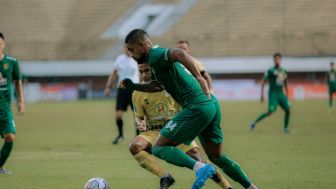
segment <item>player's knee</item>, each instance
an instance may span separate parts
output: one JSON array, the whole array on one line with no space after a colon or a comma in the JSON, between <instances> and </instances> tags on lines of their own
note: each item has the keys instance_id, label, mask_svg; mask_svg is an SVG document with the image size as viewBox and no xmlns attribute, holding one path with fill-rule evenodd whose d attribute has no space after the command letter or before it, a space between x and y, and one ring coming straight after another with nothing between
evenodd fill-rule
<instances>
[{"instance_id":1,"label":"player's knee","mask_svg":"<svg viewBox=\"0 0 336 189\"><path fill-rule=\"evenodd\" d=\"M132 155L136 155L137 154L143 150L144 150L141 144L135 141L136 142L132 142L129 147L130 152Z\"/></svg>"},{"instance_id":2,"label":"player's knee","mask_svg":"<svg viewBox=\"0 0 336 189\"><path fill-rule=\"evenodd\" d=\"M194 148L193 148L186 152L186 154L190 156L192 158L198 161L205 162L206 162L202 157L200 152L198 148L196 147Z\"/></svg>"},{"instance_id":3,"label":"player's knee","mask_svg":"<svg viewBox=\"0 0 336 189\"><path fill-rule=\"evenodd\" d=\"M9 143L14 142L15 136L14 134L6 134L4 137L5 142Z\"/></svg>"}]
</instances>

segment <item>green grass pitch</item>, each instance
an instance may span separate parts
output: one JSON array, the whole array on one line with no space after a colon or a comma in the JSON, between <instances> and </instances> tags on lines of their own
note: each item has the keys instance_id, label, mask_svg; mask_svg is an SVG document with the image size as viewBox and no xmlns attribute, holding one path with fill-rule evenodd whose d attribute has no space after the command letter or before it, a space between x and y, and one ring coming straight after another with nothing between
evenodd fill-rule
<instances>
[{"instance_id":1,"label":"green grass pitch","mask_svg":"<svg viewBox=\"0 0 336 189\"><path fill-rule=\"evenodd\" d=\"M106 100L102 101L83 101L73 102L28 104L26 114L22 117L15 115L17 129L16 142L11 158L6 164L6 168L12 171L14 175L0 175L0 189L75 189L82 188L84 184L89 178L97 176L105 178L110 184L112 189L153 189L158 188L159 179L139 167L128 151L128 144L134 135L134 127L130 112L124 115L124 122L126 129L126 139L121 145L112 145L111 140L116 134L116 128L114 124L114 101ZM261 104L257 102L221 102L223 116L222 125L225 139L223 147L224 151L239 163L251 178L260 188L289 189L331 189L336 187L336 108L329 114L326 100L292 102L292 116L290 126L291 134L283 134L283 113L280 109L273 115L259 124L254 132L250 132L248 125L257 115L266 109L266 104ZM185 189L190 187L194 179L193 172L185 168L176 167L161 161L160 162L176 179L176 183L171 189ZM218 188L210 179L206 184L205 189ZM238 184L230 180L236 189L241 188Z\"/></svg>"}]
</instances>

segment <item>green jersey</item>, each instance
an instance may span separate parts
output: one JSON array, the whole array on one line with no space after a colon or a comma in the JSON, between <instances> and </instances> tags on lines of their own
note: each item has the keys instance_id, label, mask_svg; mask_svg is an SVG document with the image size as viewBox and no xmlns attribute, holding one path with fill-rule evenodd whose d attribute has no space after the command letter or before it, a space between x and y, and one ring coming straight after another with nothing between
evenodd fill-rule
<instances>
[{"instance_id":1,"label":"green jersey","mask_svg":"<svg viewBox=\"0 0 336 189\"><path fill-rule=\"evenodd\" d=\"M329 86L336 86L336 72L334 71L330 71L328 72L327 73L327 81Z\"/></svg>"},{"instance_id":2,"label":"green jersey","mask_svg":"<svg viewBox=\"0 0 336 189\"><path fill-rule=\"evenodd\" d=\"M288 76L286 70L280 67L272 67L272 68L266 71L264 75L264 79L268 81L269 83L269 88L270 92L283 92L283 89L284 83Z\"/></svg>"},{"instance_id":3,"label":"green jersey","mask_svg":"<svg viewBox=\"0 0 336 189\"><path fill-rule=\"evenodd\" d=\"M20 80L21 78L18 62L15 58L5 55L3 59L1 60L0 61L0 111L3 111L10 110L11 98L11 93L12 89L11 87L13 80Z\"/></svg>"},{"instance_id":4,"label":"green jersey","mask_svg":"<svg viewBox=\"0 0 336 189\"><path fill-rule=\"evenodd\" d=\"M170 59L170 49L157 47L151 49L149 54L148 61L152 71L152 75L153 79L157 80L168 93L183 107L185 107L191 104L197 104L210 101L203 91L200 85L193 75L179 62L172 62Z\"/></svg>"}]
</instances>

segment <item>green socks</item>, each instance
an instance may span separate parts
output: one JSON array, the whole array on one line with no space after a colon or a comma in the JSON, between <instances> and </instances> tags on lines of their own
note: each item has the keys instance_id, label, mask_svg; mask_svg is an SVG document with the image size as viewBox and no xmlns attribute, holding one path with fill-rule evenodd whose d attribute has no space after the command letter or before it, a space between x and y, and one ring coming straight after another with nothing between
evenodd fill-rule
<instances>
[{"instance_id":1,"label":"green socks","mask_svg":"<svg viewBox=\"0 0 336 189\"><path fill-rule=\"evenodd\" d=\"M7 143L9 142L5 142L2 147L0 153L0 167L4 167L3 166L10 155L10 154L12 150L14 142L13 144L13 142Z\"/></svg>"},{"instance_id":2,"label":"green socks","mask_svg":"<svg viewBox=\"0 0 336 189\"><path fill-rule=\"evenodd\" d=\"M248 188L252 183L250 181L247 176L241 168L240 165L233 160L224 155L223 155L218 159L211 159L212 162L218 166L232 179L241 184L244 188Z\"/></svg>"},{"instance_id":3,"label":"green socks","mask_svg":"<svg viewBox=\"0 0 336 189\"><path fill-rule=\"evenodd\" d=\"M152 150L152 154L169 163L174 165L182 167L186 167L190 169L193 169L196 162L197 161L193 159L187 155L182 151L176 147L170 146L153 146L151 150Z\"/></svg>"},{"instance_id":4,"label":"green socks","mask_svg":"<svg viewBox=\"0 0 336 189\"><path fill-rule=\"evenodd\" d=\"M284 118L285 125L284 126L285 130L288 128L290 116L290 112L288 111L286 111L285 114L285 120Z\"/></svg>"},{"instance_id":5,"label":"green socks","mask_svg":"<svg viewBox=\"0 0 336 189\"><path fill-rule=\"evenodd\" d=\"M267 112L263 113L256 119L254 123L256 124L257 123L266 117L270 115L268 114L270 113Z\"/></svg>"}]
</instances>

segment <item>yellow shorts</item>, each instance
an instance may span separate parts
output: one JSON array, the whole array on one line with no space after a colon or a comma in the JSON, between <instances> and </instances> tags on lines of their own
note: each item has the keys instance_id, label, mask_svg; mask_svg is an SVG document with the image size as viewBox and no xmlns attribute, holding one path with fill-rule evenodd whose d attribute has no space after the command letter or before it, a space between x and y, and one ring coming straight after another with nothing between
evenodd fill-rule
<instances>
[{"instance_id":1,"label":"yellow shorts","mask_svg":"<svg viewBox=\"0 0 336 189\"><path fill-rule=\"evenodd\" d=\"M160 131L156 130L152 131L147 131L140 134L139 136L143 138L153 145L155 142L160 133ZM180 149L185 152L186 152L196 147L199 147L195 141L191 141L193 142L189 145L181 144L177 146Z\"/></svg>"}]
</instances>

